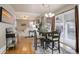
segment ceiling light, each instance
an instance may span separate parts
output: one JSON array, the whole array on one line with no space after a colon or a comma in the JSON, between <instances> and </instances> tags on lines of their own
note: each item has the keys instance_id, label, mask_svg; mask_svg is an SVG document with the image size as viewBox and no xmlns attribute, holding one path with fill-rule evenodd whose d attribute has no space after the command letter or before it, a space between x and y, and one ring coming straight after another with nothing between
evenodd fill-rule
<instances>
[{"instance_id":1,"label":"ceiling light","mask_svg":"<svg viewBox=\"0 0 79 59\"><path fill-rule=\"evenodd\" d=\"M50 12L48 15L50 16L48 17L52 17L56 14Z\"/></svg>"},{"instance_id":2,"label":"ceiling light","mask_svg":"<svg viewBox=\"0 0 79 59\"><path fill-rule=\"evenodd\" d=\"M45 17L48 17L48 15L49 14L45 13Z\"/></svg>"},{"instance_id":3,"label":"ceiling light","mask_svg":"<svg viewBox=\"0 0 79 59\"><path fill-rule=\"evenodd\" d=\"M23 19L27 19L28 17L27 16L23 16Z\"/></svg>"},{"instance_id":4,"label":"ceiling light","mask_svg":"<svg viewBox=\"0 0 79 59\"><path fill-rule=\"evenodd\" d=\"M49 12L51 13L45 13L45 17L52 17L56 14Z\"/></svg>"},{"instance_id":5,"label":"ceiling light","mask_svg":"<svg viewBox=\"0 0 79 59\"><path fill-rule=\"evenodd\" d=\"M45 10L47 8L48 8L48 12L46 14L44 10L45 16L46 17L53 17L55 14L51 12L50 5L49 5L45 8L45 5L44 4L42 5Z\"/></svg>"}]
</instances>

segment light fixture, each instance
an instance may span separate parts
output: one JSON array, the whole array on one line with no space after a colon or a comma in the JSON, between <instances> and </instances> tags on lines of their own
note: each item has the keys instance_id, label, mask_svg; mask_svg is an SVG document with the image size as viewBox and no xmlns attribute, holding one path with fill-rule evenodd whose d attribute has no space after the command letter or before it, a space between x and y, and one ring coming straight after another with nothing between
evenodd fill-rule
<instances>
[{"instance_id":1,"label":"light fixture","mask_svg":"<svg viewBox=\"0 0 79 59\"><path fill-rule=\"evenodd\" d=\"M51 13L45 13L45 17L52 17L56 14L49 12Z\"/></svg>"},{"instance_id":2,"label":"light fixture","mask_svg":"<svg viewBox=\"0 0 79 59\"><path fill-rule=\"evenodd\" d=\"M20 19L26 20L30 17L29 16L23 15L19 17L22 18Z\"/></svg>"},{"instance_id":3,"label":"light fixture","mask_svg":"<svg viewBox=\"0 0 79 59\"><path fill-rule=\"evenodd\" d=\"M47 9L48 7L48 12L45 12L45 17L53 17L55 14L51 12L50 7L50 5L47 5L47 7L43 4L44 5L42 5L45 10L45 6Z\"/></svg>"},{"instance_id":4,"label":"light fixture","mask_svg":"<svg viewBox=\"0 0 79 59\"><path fill-rule=\"evenodd\" d=\"M45 13L45 17L48 17L48 15L49 14Z\"/></svg>"}]
</instances>

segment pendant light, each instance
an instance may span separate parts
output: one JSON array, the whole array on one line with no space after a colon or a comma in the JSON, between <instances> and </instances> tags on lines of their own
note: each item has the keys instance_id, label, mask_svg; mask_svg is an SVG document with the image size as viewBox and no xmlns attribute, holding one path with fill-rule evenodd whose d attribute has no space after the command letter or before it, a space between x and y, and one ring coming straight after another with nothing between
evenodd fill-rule
<instances>
[{"instance_id":1,"label":"pendant light","mask_svg":"<svg viewBox=\"0 0 79 59\"><path fill-rule=\"evenodd\" d=\"M45 13L45 17L53 17L55 14L51 12L50 7L50 5L47 5L48 10L49 11ZM45 7L45 5L43 4L44 9Z\"/></svg>"}]
</instances>

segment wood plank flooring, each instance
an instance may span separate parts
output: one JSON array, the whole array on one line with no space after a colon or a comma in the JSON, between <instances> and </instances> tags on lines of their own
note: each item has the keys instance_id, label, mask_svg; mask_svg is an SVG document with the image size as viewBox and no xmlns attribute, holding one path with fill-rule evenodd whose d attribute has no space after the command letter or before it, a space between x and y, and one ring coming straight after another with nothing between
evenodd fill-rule
<instances>
[{"instance_id":1,"label":"wood plank flooring","mask_svg":"<svg viewBox=\"0 0 79 59\"><path fill-rule=\"evenodd\" d=\"M20 39L18 39L17 43L15 48L12 48L6 51L6 54L33 54L34 52L33 48L32 47L32 40L33 42L32 38L28 38L20 37Z\"/></svg>"}]
</instances>

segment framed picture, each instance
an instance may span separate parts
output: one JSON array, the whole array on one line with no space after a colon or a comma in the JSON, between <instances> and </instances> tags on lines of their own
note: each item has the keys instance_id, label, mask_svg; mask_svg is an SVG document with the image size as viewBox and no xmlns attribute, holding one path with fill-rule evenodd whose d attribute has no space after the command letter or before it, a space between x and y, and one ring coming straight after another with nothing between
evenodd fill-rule
<instances>
[{"instance_id":1,"label":"framed picture","mask_svg":"<svg viewBox=\"0 0 79 59\"><path fill-rule=\"evenodd\" d=\"M12 24L13 22L14 17L13 16L12 14L2 7L0 7L0 22L2 22Z\"/></svg>"}]
</instances>

